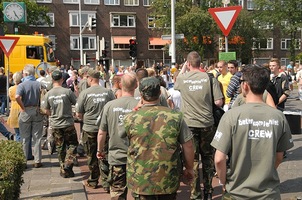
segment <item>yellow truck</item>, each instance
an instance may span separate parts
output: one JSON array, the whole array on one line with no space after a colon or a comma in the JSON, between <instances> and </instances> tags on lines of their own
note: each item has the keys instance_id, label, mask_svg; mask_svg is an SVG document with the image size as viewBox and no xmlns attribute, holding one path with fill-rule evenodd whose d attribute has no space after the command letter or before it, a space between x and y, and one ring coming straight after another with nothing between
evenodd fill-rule
<instances>
[{"instance_id":1,"label":"yellow truck","mask_svg":"<svg viewBox=\"0 0 302 200\"><path fill-rule=\"evenodd\" d=\"M53 48L53 44L50 38L43 35L35 33L34 35L4 35L11 37L20 37L17 43L9 57L9 68L12 73L23 70L24 66L27 64L33 64L35 67L43 69L49 65L56 65L56 62ZM4 64L7 71L8 65L8 59L4 54Z\"/></svg>"}]
</instances>

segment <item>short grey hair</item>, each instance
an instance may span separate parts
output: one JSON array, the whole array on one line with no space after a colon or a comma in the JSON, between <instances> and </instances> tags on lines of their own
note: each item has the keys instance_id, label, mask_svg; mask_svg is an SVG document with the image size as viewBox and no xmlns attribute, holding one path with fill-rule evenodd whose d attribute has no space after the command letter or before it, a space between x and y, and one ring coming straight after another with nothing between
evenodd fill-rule
<instances>
[{"instance_id":1,"label":"short grey hair","mask_svg":"<svg viewBox=\"0 0 302 200\"><path fill-rule=\"evenodd\" d=\"M33 77L35 74L35 69L34 65L30 64L29 64L25 65L25 66L23 70L23 73L27 75L26 76L32 75Z\"/></svg>"},{"instance_id":2,"label":"short grey hair","mask_svg":"<svg viewBox=\"0 0 302 200\"><path fill-rule=\"evenodd\" d=\"M20 72L16 72L12 75L14 76L12 77L14 82L16 85L20 83L22 78L22 73Z\"/></svg>"}]
</instances>

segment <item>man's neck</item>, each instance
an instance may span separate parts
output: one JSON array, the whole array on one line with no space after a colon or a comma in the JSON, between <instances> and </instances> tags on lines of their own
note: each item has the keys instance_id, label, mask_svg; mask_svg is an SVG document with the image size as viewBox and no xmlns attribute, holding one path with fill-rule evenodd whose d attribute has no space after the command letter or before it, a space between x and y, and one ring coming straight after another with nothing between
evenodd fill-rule
<instances>
[{"instance_id":1,"label":"man's neck","mask_svg":"<svg viewBox=\"0 0 302 200\"><path fill-rule=\"evenodd\" d=\"M263 103L263 94L258 95L254 94L251 92L250 93L246 95L246 103Z\"/></svg>"},{"instance_id":2,"label":"man's neck","mask_svg":"<svg viewBox=\"0 0 302 200\"><path fill-rule=\"evenodd\" d=\"M157 100L151 101L147 101L142 98L142 104L145 105L155 105L159 103L159 97Z\"/></svg>"},{"instance_id":3,"label":"man's neck","mask_svg":"<svg viewBox=\"0 0 302 200\"><path fill-rule=\"evenodd\" d=\"M61 83L57 82L53 82L53 87L61 87L62 86Z\"/></svg>"},{"instance_id":4,"label":"man's neck","mask_svg":"<svg viewBox=\"0 0 302 200\"><path fill-rule=\"evenodd\" d=\"M134 90L129 92L123 91L122 89L122 93L121 97L134 97Z\"/></svg>"}]
</instances>

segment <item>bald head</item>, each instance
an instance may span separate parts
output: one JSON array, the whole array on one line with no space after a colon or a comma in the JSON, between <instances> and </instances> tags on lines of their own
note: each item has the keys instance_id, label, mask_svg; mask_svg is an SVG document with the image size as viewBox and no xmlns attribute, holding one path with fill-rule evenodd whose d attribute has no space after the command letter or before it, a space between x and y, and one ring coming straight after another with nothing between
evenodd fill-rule
<instances>
[{"instance_id":1,"label":"bald head","mask_svg":"<svg viewBox=\"0 0 302 200\"><path fill-rule=\"evenodd\" d=\"M130 92L135 90L137 87L137 77L135 73L133 72L131 72L123 75L121 80L122 86L122 91L126 92Z\"/></svg>"}]
</instances>

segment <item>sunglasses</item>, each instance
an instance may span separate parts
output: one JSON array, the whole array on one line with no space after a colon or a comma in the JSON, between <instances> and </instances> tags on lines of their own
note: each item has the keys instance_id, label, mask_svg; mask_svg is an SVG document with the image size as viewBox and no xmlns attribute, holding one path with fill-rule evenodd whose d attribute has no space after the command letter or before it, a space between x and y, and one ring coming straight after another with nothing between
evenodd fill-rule
<instances>
[{"instance_id":1,"label":"sunglasses","mask_svg":"<svg viewBox=\"0 0 302 200\"><path fill-rule=\"evenodd\" d=\"M246 81L247 80L239 79L239 82L240 84Z\"/></svg>"}]
</instances>

